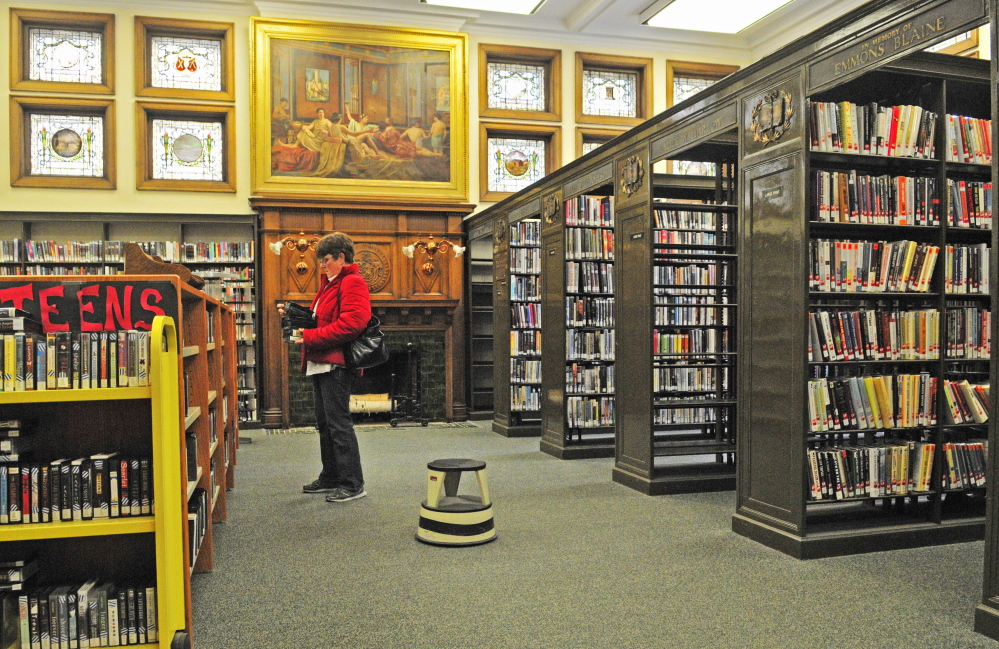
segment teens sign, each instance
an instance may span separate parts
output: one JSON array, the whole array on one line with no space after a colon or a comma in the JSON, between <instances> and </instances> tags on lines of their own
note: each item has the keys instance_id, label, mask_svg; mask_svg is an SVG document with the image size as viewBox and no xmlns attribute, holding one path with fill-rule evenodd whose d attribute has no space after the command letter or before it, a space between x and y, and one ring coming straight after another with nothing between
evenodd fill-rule
<instances>
[{"instance_id":1,"label":"teens sign","mask_svg":"<svg viewBox=\"0 0 999 649\"><path fill-rule=\"evenodd\" d=\"M92 332L123 330L150 330L154 316L163 315L178 318L177 288L170 282L144 281L140 282L114 281L97 282L33 281L25 283L2 281L0 285L0 307L14 307L30 313L32 317L42 323L45 332L71 331Z\"/></svg>"}]
</instances>

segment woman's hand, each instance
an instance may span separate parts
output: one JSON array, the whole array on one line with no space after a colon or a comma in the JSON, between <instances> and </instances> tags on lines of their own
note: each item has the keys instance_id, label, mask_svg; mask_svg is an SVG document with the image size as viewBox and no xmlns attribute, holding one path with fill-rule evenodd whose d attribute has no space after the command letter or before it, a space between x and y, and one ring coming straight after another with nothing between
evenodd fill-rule
<instances>
[{"instance_id":1,"label":"woman's hand","mask_svg":"<svg viewBox=\"0 0 999 649\"><path fill-rule=\"evenodd\" d=\"M285 307L285 303L278 303L276 306L278 312L281 317L286 316L284 308Z\"/></svg>"},{"instance_id":2,"label":"woman's hand","mask_svg":"<svg viewBox=\"0 0 999 649\"><path fill-rule=\"evenodd\" d=\"M289 339L291 343L302 343L304 339L303 340L304 333L303 335L304 329L293 329L291 335Z\"/></svg>"}]
</instances>

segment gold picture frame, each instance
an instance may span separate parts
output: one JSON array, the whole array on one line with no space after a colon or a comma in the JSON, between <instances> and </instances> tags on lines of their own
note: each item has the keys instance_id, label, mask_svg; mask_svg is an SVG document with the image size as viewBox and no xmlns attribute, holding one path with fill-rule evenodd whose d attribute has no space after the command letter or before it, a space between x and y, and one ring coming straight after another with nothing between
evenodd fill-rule
<instances>
[{"instance_id":1,"label":"gold picture frame","mask_svg":"<svg viewBox=\"0 0 999 649\"><path fill-rule=\"evenodd\" d=\"M362 201L465 202L468 195L468 156L467 35L459 33L289 20L251 18L252 193L259 195L319 196Z\"/></svg>"},{"instance_id":2,"label":"gold picture frame","mask_svg":"<svg viewBox=\"0 0 999 649\"><path fill-rule=\"evenodd\" d=\"M222 192L235 192L235 149L236 145L235 108L231 106L166 102L136 101L136 187L140 190L160 190ZM153 138L161 136L152 129L154 119L175 119L221 123L223 141L217 155L221 155L222 180L175 179L155 178L153 170Z\"/></svg>"},{"instance_id":3,"label":"gold picture frame","mask_svg":"<svg viewBox=\"0 0 999 649\"><path fill-rule=\"evenodd\" d=\"M10 136L10 167L11 187L75 188L92 189L116 189L115 104L113 99L98 98L88 99L71 99L48 97L11 96L9 100ZM103 125L102 176L32 174L30 116L34 114L82 115L102 118ZM80 138L76 137L76 150L80 150ZM57 132L52 134L55 139L59 136ZM65 157L67 153L59 153Z\"/></svg>"}]
</instances>

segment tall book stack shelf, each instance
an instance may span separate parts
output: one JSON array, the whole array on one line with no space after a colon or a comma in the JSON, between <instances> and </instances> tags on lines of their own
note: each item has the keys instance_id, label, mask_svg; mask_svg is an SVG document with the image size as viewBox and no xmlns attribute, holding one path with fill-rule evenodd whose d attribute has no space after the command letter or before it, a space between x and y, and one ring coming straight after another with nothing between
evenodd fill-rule
<instances>
[{"instance_id":1,"label":"tall book stack shelf","mask_svg":"<svg viewBox=\"0 0 999 649\"><path fill-rule=\"evenodd\" d=\"M561 226L544 237L542 279L546 286L542 307L543 331L551 333L546 338L543 387L546 394L553 391L560 399L543 399L541 450L562 459L613 456L615 443L615 395L614 198L607 187L606 194L598 191L567 198L563 206Z\"/></svg>"},{"instance_id":2,"label":"tall book stack shelf","mask_svg":"<svg viewBox=\"0 0 999 649\"><path fill-rule=\"evenodd\" d=\"M166 262L181 263L206 280L205 292L230 306L236 317L239 421L246 423L258 422L257 403L258 376L257 363L255 281L255 243L251 241L217 241L190 243L175 241L143 241L138 243L147 254L159 256ZM0 275L78 275L83 276L121 274L124 268L123 241L100 240L90 241L69 241L12 239L0 242Z\"/></svg>"},{"instance_id":3,"label":"tall book stack shelf","mask_svg":"<svg viewBox=\"0 0 999 649\"><path fill-rule=\"evenodd\" d=\"M493 231L491 222L468 228L467 275L469 279L467 296L469 331L468 339L469 415L470 419L488 419L493 417L494 389L494 371L493 356L494 344L493 311Z\"/></svg>"},{"instance_id":4,"label":"tall book stack shelf","mask_svg":"<svg viewBox=\"0 0 999 649\"><path fill-rule=\"evenodd\" d=\"M617 356L636 360L619 371L618 408L629 413L618 423L618 444L613 480L651 495L735 489L736 327L736 213L732 167L718 161L715 178L664 177L656 178L650 214L639 214L618 223L618 237L624 242L618 267L618 283L637 291L647 290L650 299L644 303L623 298L622 322L617 345ZM683 157L698 159L694 152Z\"/></svg>"},{"instance_id":5,"label":"tall book stack shelf","mask_svg":"<svg viewBox=\"0 0 999 649\"><path fill-rule=\"evenodd\" d=\"M158 589L159 641L147 636L146 644L169 647L175 630L191 628L190 575L214 569L213 526L227 518L227 489L233 487L239 428L236 413L235 317L227 306L171 276L119 275L88 277L28 276L0 280L3 309L16 302L20 311L0 320L3 333L4 374L16 377L0 390L0 440L0 471L8 473L7 489L0 488L0 542L28 558L36 557L39 581L51 585L66 576L66 586L89 583L90 578L128 588ZM57 491L50 479L57 467L64 480ZM23 484L8 480L17 465ZM71 420L72 435L64 429Z\"/></svg>"},{"instance_id":6,"label":"tall book stack shelf","mask_svg":"<svg viewBox=\"0 0 999 649\"><path fill-rule=\"evenodd\" d=\"M123 372L125 387L69 387L74 379L81 386L78 370L63 378L61 389L0 391L0 440L19 447L0 464L6 483L0 494L0 561L21 567L3 571L19 580L2 593L4 610L15 604L19 619L14 647L140 644L166 648L190 630L188 575L184 554L187 511L184 502L183 459L178 442L182 421L177 331L172 318L156 316L149 332L132 349L142 348L142 368ZM18 364L21 379L45 384L45 377ZM57 357L75 368L71 346L61 345ZM64 373L60 363L55 377Z\"/></svg>"},{"instance_id":7,"label":"tall book stack shelf","mask_svg":"<svg viewBox=\"0 0 999 649\"><path fill-rule=\"evenodd\" d=\"M527 218L509 225L510 337L510 407L512 427L537 426L540 419L541 387L541 224L538 218Z\"/></svg>"},{"instance_id":8,"label":"tall book stack shelf","mask_svg":"<svg viewBox=\"0 0 999 649\"><path fill-rule=\"evenodd\" d=\"M999 502L993 495L987 502L984 553L984 565L982 598L975 611L974 626L975 631L999 640ZM990 132L992 143L996 141L999 124L999 93L995 81L999 76L999 34L996 29L997 17L993 14L991 28L991 85L992 127ZM999 458L999 450L993 444L987 452L987 481L991 482L995 479L997 462ZM992 404L989 414L989 438L995 437L998 406ZM999 261L993 258L990 270L990 281L994 287L999 280ZM999 182L999 161L993 158L991 179L994 184ZM992 383L999 381L999 368L992 364L990 378ZM993 229L991 241L994 250L999 245L999 234ZM992 322L991 332L999 336L999 324ZM991 213L992 217L997 212L993 203Z\"/></svg>"},{"instance_id":9,"label":"tall book stack shelf","mask_svg":"<svg viewBox=\"0 0 999 649\"><path fill-rule=\"evenodd\" d=\"M787 377L801 377L801 430L773 458L773 470L801 477L785 505L787 512L801 512L797 534L776 534L768 525L736 515L734 530L802 558L981 539L985 506L985 454L988 438L991 307L990 278L992 193L991 132L987 63L921 55L894 69L890 65L809 98L807 189L800 290L807 296L803 344L785 364Z\"/></svg>"}]
</instances>

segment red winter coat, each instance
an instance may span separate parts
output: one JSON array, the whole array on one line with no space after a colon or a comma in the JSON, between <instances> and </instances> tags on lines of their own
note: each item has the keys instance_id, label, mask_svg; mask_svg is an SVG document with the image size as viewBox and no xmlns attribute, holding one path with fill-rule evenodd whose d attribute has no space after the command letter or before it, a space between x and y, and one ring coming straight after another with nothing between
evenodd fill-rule
<instances>
[{"instance_id":1,"label":"red winter coat","mask_svg":"<svg viewBox=\"0 0 999 649\"><path fill-rule=\"evenodd\" d=\"M323 274L321 280L322 285L312 304L312 308L316 313L317 328L305 329L303 333L303 371L307 361L344 365L343 347L363 332L371 317L370 293L366 282L359 273L357 263L344 266L338 275L329 281Z\"/></svg>"}]
</instances>

